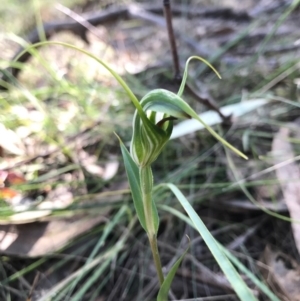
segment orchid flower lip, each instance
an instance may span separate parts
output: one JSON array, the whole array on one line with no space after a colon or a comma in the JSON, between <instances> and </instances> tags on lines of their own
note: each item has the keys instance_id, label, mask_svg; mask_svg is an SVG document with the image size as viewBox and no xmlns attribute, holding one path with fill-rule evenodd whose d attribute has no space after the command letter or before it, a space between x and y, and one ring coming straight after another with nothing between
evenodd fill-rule
<instances>
[{"instance_id":1,"label":"orchid flower lip","mask_svg":"<svg viewBox=\"0 0 300 301\"><path fill-rule=\"evenodd\" d=\"M177 120L177 118L172 116L164 118L157 123L156 122L156 126L161 127L162 127L163 124L168 121Z\"/></svg>"}]
</instances>

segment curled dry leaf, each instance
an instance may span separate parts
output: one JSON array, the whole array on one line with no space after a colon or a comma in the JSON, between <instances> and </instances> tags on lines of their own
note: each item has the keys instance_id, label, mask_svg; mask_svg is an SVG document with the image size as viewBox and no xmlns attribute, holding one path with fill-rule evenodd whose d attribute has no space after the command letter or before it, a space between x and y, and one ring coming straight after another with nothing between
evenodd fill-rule
<instances>
[{"instance_id":1,"label":"curled dry leaf","mask_svg":"<svg viewBox=\"0 0 300 301\"><path fill-rule=\"evenodd\" d=\"M262 274L264 278L273 291L275 292L282 301L300 301L300 267L298 263L290 257L286 255L281 252L273 252L269 246L267 246L264 251L261 257L261 261L263 264L261 267Z\"/></svg>"},{"instance_id":2,"label":"curled dry leaf","mask_svg":"<svg viewBox=\"0 0 300 301\"><path fill-rule=\"evenodd\" d=\"M85 215L61 218L59 219L51 216L53 209L64 208L70 205L73 201L73 194L66 186L57 186L54 190L50 191L46 200L40 204L33 210L32 208L33 200L26 202L26 198L23 198L8 187L0 188L0 197L2 191L2 195L10 199L9 203L13 206L12 202L18 197L20 201L17 206L14 206L14 210L22 210L22 212L17 212L11 215L0 218L0 253L10 255L15 255L23 257L31 257L42 256L56 251L68 244L73 239L89 230L99 223L106 220L105 215L111 209L103 210L98 216ZM17 176L16 181L20 180ZM12 180L16 179L12 176Z\"/></svg>"},{"instance_id":3,"label":"curled dry leaf","mask_svg":"<svg viewBox=\"0 0 300 301\"><path fill-rule=\"evenodd\" d=\"M23 175L19 174L15 172L8 172L0 170L0 199L4 200L8 203L11 204L17 199L21 199L22 197L21 193L10 187L5 187L7 186L21 184L26 182L26 180Z\"/></svg>"},{"instance_id":4,"label":"curled dry leaf","mask_svg":"<svg viewBox=\"0 0 300 301\"><path fill-rule=\"evenodd\" d=\"M15 185L22 184L26 182L26 180L24 176L20 173L19 173L12 171L8 171L0 170L0 186Z\"/></svg>"}]
</instances>

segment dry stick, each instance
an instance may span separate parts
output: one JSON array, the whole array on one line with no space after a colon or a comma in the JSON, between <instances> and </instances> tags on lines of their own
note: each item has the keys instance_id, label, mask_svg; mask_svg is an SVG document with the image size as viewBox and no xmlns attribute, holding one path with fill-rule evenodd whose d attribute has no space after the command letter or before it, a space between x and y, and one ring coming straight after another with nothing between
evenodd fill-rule
<instances>
[{"instance_id":1,"label":"dry stick","mask_svg":"<svg viewBox=\"0 0 300 301\"><path fill-rule=\"evenodd\" d=\"M209 98L209 96L204 97L195 92L187 83L184 89L189 93L198 101L204 105L212 110L217 112L222 119L222 120L226 122L230 122L231 114L230 116L226 116L221 112L216 104L214 104L214 101Z\"/></svg>"},{"instance_id":2,"label":"dry stick","mask_svg":"<svg viewBox=\"0 0 300 301\"><path fill-rule=\"evenodd\" d=\"M178 55L175 38L172 22L172 13L171 9L170 2L169 0L163 0L164 10L164 14L165 16L168 33L169 41L171 49L173 59L174 69L174 80L178 83L180 83L182 78L180 71L179 60ZM227 122L230 120L230 116L226 117L212 101L208 98L204 98L200 96L187 84L186 85L186 90L198 101L204 105L217 112L222 119Z\"/></svg>"},{"instance_id":3,"label":"dry stick","mask_svg":"<svg viewBox=\"0 0 300 301\"><path fill-rule=\"evenodd\" d=\"M41 275L40 272L37 272L36 276L35 277L31 288L29 294L27 298L28 301L32 300L32 296L35 289L39 280Z\"/></svg>"},{"instance_id":4,"label":"dry stick","mask_svg":"<svg viewBox=\"0 0 300 301\"><path fill-rule=\"evenodd\" d=\"M164 13L166 21L167 28L170 46L171 48L173 60L175 74L174 75L174 79L180 81L182 77L180 73L179 59L178 56L175 38L172 23L172 13L170 7L170 1L168 0L163 0L164 9Z\"/></svg>"},{"instance_id":5,"label":"dry stick","mask_svg":"<svg viewBox=\"0 0 300 301\"><path fill-rule=\"evenodd\" d=\"M100 39L102 39L101 35L99 35L99 31L97 27L93 25L85 18L75 12L64 6L58 3L56 6L57 9L70 17L80 24L93 34ZM86 35L84 35L85 39L85 42L89 43L88 39L87 39Z\"/></svg>"}]
</instances>

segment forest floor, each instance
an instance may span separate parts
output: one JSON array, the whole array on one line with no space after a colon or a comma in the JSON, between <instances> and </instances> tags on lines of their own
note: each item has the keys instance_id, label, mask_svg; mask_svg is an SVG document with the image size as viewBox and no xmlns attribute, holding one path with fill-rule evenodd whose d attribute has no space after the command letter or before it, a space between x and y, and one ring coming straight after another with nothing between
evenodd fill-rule
<instances>
[{"instance_id":1,"label":"forest floor","mask_svg":"<svg viewBox=\"0 0 300 301\"><path fill-rule=\"evenodd\" d=\"M151 89L162 88L177 92L179 86L174 77L174 68L163 11L163 1L123 1L63 0L59 5L54 1L24 1L10 0L0 10L1 29L0 92L0 300L27 300L146 301L155 300L159 286L146 235L136 219L116 132L129 148L132 131L133 105L120 85L103 67L79 51L59 45L48 45L33 49L23 62L16 57L33 37L68 43L92 53L113 68L125 80L139 100ZM153 166L154 183L174 183L185 195L214 237L254 275L282 300L297 301L300 297L300 184L299 156L300 152L300 104L299 100L300 9L297 1L280 0L240 1L231 0L181 1L171 1L181 73L189 56L198 55L209 61L222 76L221 81L204 63L192 61L189 68L188 83L195 93L186 90L183 97L199 115L230 143L247 155L249 159L245 160L228 151L205 130L176 121L173 136ZM176 274L169 296L169 300L239 300L197 231L182 218L183 209L172 193L157 186L154 193L160 219L158 239L165 273L190 244L189 250ZM240 270L242 277L259 300L273 300L259 289L248 274ZM231 119L223 120L215 111L203 104L206 100ZM99 20L93 25L85 20Z\"/></svg>"}]
</instances>

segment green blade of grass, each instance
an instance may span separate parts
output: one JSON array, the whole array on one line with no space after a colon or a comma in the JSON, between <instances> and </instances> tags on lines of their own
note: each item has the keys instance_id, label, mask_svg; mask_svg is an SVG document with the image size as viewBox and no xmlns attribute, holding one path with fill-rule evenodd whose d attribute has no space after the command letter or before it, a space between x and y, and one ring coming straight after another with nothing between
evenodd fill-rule
<instances>
[{"instance_id":1,"label":"green blade of grass","mask_svg":"<svg viewBox=\"0 0 300 301\"><path fill-rule=\"evenodd\" d=\"M71 281L83 272L79 270L69 276L51 288L40 300L41 301L50 301L48 300L56 301L60 300L61 294L58 293L62 291L68 286L69 286ZM99 256L94 259L86 268L87 270L91 270L96 267L96 266L101 264L107 260L115 257L124 246L124 241L120 241L122 242L118 243L113 247L109 249Z\"/></svg>"},{"instance_id":2,"label":"green blade of grass","mask_svg":"<svg viewBox=\"0 0 300 301\"><path fill-rule=\"evenodd\" d=\"M174 194L185 210L189 216L193 223L195 227L205 242L217 262L231 284L234 290L240 299L244 301L258 301L251 291L247 286L235 269L224 253L220 248L218 244L204 224L198 215L181 192L175 185L169 183L165 184Z\"/></svg>"},{"instance_id":3,"label":"green blade of grass","mask_svg":"<svg viewBox=\"0 0 300 301\"><path fill-rule=\"evenodd\" d=\"M101 276L108 267L111 262L114 259L112 258L108 258L106 261L102 262L100 266L97 269L96 267L94 271L91 276L92 277L89 277L87 281L82 285L80 289L72 298L73 301L78 301L83 300L84 297L89 288L97 281L99 281L100 276Z\"/></svg>"},{"instance_id":4,"label":"green blade of grass","mask_svg":"<svg viewBox=\"0 0 300 301\"><path fill-rule=\"evenodd\" d=\"M117 254L124 248L126 240L131 232L130 232L135 224L137 219L133 218L130 223L120 238L115 244L114 246L106 250L95 258L85 267L86 271L93 270L96 266L101 264L107 260L116 258ZM71 282L78 277L78 275L82 274L82 270L80 269L75 272L50 289L39 301L56 301L61 300L56 297L61 297L57 294L70 285Z\"/></svg>"},{"instance_id":5,"label":"green blade of grass","mask_svg":"<svg viewBox=\"0 0 300 301\"><path fill-rule=\"evenodd\" d=\"M108 236L112 231L116 225L121 222L120 221L121 217L125 214L126 210L126 206L122 206L118 212L115 215L112 221L109 222L104 229L103 233L99 239L88 259L85 263L85 265L81 268L82 272L82 273L78 275L78 276L73 282L69 291L69 295L71 295L73 291L78 284L79 282L88 271L85 268L95 257L99 250L104 244ZM85 288L84 293L89 287L87 283L86 284L86 285L82 287L80 291L83 291L83 287ZM95 274L100 275L98 269L93 275ZM78 300L77 295L76 293L76 299L74 295L74 300ZM87 282L91 284L92 286L93 282ZM105 261L101 266L106 264Z\"/></svg>"},{"instance_id":6,"label":"green blade of grass","mask_svg":"<svg viewBox=\"0 0 300 301\"><path fill-rule=\"evenodd\" d=\"M280 299L261 281L249 270L234 256L225 248L220 244L219 245L220 249L221 249L232 263L242 272L261 290L264 294L270 298L270 301L280 301Z\"/></svg>"},{"instance_id":7,"label":"green blade of grass","mask_svg":"<svg viewBox=\"0 0 300 301\"><path fill-rule=\"evenodd\" d=\"M267 296L269 297L270 301L280 301L278 297L260 280L248 269L233 255L224 247L219 243L216 241L219 247L225 254L230 261L242 272ZM164 210L178 217L185 222L195 229L197 230L194 224L189 217L188 217L176 209L165 205L160 205L159 207Z\"/></svg>"}]
</instances>

